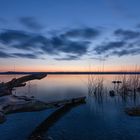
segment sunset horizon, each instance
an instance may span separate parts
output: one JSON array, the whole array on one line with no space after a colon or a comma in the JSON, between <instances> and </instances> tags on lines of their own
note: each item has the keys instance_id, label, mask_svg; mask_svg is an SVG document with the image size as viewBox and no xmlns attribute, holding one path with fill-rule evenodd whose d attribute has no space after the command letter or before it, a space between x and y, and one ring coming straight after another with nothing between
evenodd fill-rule
<instances>
[{"instance_id":1,"label":"sunset horizon","mask_svg":"<svg viewBox=\"0 0 140 140\"><path fill-rule=\"evenodd\" d=\"M126 6L125 2L120 1L116 2L113 0L105 0L103 3L96 0L93 2L89 0L79 3L79 0L70 2L66 2L63 0L58 5L53 1L35 1L31 0L31 5L26 1L19 2L18 0L14 0L14 3L8 4L4 0L0 6L1 11L0 16L0 71L10 71L14 69L13 66L18 71L88 71L90 66L93 70L97 71L104 66L106 70L112 71L125 70L129 69L130 71L135 69L135 66L140 67L140 42L140 18L137 14L138 9L138 4L130 2ZM130 5L134 5L135 8L131 7Z\"/></svg>"},{"instance_id":2,"label":"sunset horizon","mask_svg":"<svg viewBox=\"0 0 140 140\"><path fill-rule=\"evenodd\" d=\"M74 68L70 67L66 67L66 68L61 66L57 68L56 67L44 68L41 67L40 69L38 68L18 68L15 66L12 67L8 69L0 69L0 72L10 72L8 71L15 72L140 72L140 67L136 65L134 66L110 66L106 67L104 64L103 66L99 66L97 67L93 66L85 67L78 67Z\"/></svg>"},{"instance_id":3,"label":"sunset horizon","mask_svg":"<svg viewBox=\"0 0 140 140\"><path fill-rule=\"evenodd\" d=\"M0 140L140 140L140 0L0 0Z\"/></svg>"}]
</instances>

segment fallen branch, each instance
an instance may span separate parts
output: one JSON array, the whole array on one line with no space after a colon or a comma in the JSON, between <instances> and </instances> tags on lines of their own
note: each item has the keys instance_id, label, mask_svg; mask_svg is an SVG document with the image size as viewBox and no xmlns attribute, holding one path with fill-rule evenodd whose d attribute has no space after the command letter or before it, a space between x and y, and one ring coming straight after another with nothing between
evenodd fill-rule
<instances>
[{"instance_id":1,"label":"fallen branch","mask_svg":"<svg viewBox=\"0 0 140 140\"><path fill-rule=\"evenodd\" d=\"M47 133L48 129L54 125L57 121L65 115L73 108L80 105L85 103L85 98L78 98L80 99L76 98L78 99L73 99L73 102L70 102L70 99L69 102L65 103L66 104L54 112L46 119L38 126L36 128L29 137L29 140L34 140L43 139L44 134Z\"/></svg>"},{"instance_id":2,"label":"fallen branch","mask_svg":"<svg viewBox=\"0 0 140 140\"><path fill-rule=\"evenodd\" d=\"M26 84L26 82L33 80L39 80L47 76L47 74L41 73L39 74L34 74L21 77L16 79L17 78L15 78L8 82L4 83L0 83L0 96L11 95L12 93L13 88L18 87L25 86Z\"/></svg>"},{"instance_id":3,"label":"fallen branch","mask_svg":"<svg viewBox=\"0 0 140 140\"><path fill-rule=\"evenodd\" d=\"M59 101L55 102L51 102L47 103L31 98L24 96L20 96L10 95L8 96L4 96L0 98L0 123L2 123L6 121L6 119L5 115L8 114L21 112L25 112L40 111L46 109L55 107L59 107L69 103L74 104L76 102L80 102L86 99L85 98L85 97L74 98L67 100Z\"/></svg>"}]
</instances>

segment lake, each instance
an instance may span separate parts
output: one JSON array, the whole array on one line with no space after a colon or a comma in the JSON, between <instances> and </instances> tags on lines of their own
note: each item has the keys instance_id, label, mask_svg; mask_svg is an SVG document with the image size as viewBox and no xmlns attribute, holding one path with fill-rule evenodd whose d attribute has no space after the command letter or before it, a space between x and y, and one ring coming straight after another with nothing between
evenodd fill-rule
<instances>
[{"instance_id":1,"label":"lake","mask_svg":"<svg viewBox=\"0 0 140 140\"><path fill-rule=\"evenodd\" d=\"M127 115L124 111L126 107L130 107L140 105L140 94L138 91L135 95L133 94L122 95L117 91L121 85L116 85L111 82L114 80L118 80L124 76L122 75L73 75L48 75L47 77L41 80L35 80L27 83L26 87L21 87L14 90L13 93L16 95L20 95L33 96L38 99L45 102L57 101L59 100L70 99L74 97L79 97L86 96L86 103L74 107L68 112L62 116L51 126L47 132L43 132L44 139L57 140L120 140L140 140L140 117L132 117ZM43 110L45 111L33 112L21 113L11 114L7 116L7 121L0 125L0 140L26 140L29 136L35 129L41 123L52 113L58 109L54 108L53 109ZM5 82L23 75L0 75L0 82ZM99 93L95 93L95 88L90 87L99 85L96 83L100 83L101 88ZM114 96L110 96L110 90L116 91ZM97 82L91 83L92 80Z\"/></svg>"}]
</instances>

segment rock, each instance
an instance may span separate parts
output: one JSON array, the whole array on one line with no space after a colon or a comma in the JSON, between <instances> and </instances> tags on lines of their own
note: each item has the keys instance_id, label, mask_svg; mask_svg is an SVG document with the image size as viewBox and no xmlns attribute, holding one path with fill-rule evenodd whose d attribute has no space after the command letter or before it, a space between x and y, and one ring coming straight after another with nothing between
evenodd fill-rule
<instances>
[{"instance_id":1,"label":"rock","mask_svg":"<svg viewBox=\"0 0 140 140\"><path fill-rule=\"evenodd\" d=\"M113 84L116 84L116 81L112 81Z\"/></svg>"},{"instance_id":2,"label":"rock","mask_svg":"<svg viewBox=\"0 0 140 140\"><path fill-rule=\"evenodd\" d=\"M140 106L136 106L138 107L127 108L125 109L125 113L131 116L140 116Z\"/></svg>"},{"instance_id":3,"label":"rock","mask_svg":"<svg viewBox=\"0 0 140 140\"><path fill-rule=\"evenodd\" d=\"M110 90L109 93L111 97L114 97L115 95L115 91L114 90Z\"/></svg>"},{"instance_id":4,"label":"rock","mask_svg":"<svg viewBox=\"0 0 140 140\"><path fill-rule=\"evenodd\" d=\"M116 81L117 84L121 84L123 82L121 81Z\"/></svg>"}]
</instances>

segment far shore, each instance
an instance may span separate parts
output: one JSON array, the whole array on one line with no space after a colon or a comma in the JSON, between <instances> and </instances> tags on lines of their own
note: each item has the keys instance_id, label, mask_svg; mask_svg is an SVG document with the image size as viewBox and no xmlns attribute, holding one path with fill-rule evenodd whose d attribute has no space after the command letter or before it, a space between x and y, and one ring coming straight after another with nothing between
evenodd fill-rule
<instances>
[{"instance_id":1,"label":"far shore","mask_svg":"<svg viewBox=\"0 0 140 140\"><path fill-rule=\"evenodd\" d=\"M103 74L108 75L112 75L127 74L127 75L130 74L140 74L140 73L138 70L137 72L133 71L129 72L130 71L116 71L114 72L112 71L113 72L107 71L102 72L104 71L101 72L16 72L10 71L8 72L0 72L0 75L16 75L14 74L18 75L33 74L37 74L42 73L52 75L85 75L92 74L96 74L105 75Z\"/></svg>"}]
</instances>

